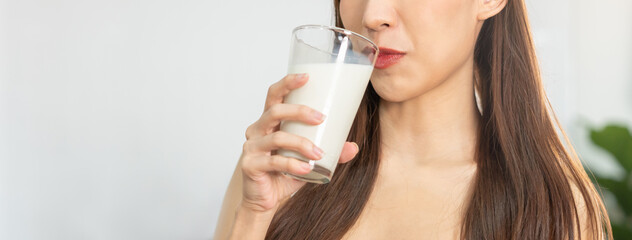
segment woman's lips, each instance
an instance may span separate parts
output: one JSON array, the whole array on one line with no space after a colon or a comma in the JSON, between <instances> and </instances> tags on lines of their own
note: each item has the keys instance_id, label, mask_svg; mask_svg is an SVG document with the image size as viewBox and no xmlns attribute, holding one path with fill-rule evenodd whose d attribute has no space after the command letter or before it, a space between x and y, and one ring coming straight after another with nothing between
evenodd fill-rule
<instances>
[{"instance_id":1,"label":"woman's lips","mask_svg":"<svg viewBox=\"0 0 632 240\"><path fill-rule=\"evenodd\" d=\"M392 49L380 47L379 50L379 54L376 61L375 66L375 68L382 69L388 68L389 67L399 62L400 60L406 53Z\"/></svg>"}]
</instances>

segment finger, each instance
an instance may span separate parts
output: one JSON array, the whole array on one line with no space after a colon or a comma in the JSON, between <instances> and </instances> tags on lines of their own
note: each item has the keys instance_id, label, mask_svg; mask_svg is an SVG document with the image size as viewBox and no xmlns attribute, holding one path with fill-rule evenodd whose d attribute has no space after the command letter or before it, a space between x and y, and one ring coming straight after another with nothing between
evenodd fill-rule
<instances>
[{"instance_id":1,"label":"finger","mask_svg":"<svg viewBox=\"0 0 632 240\"><path fill-rule=\"evenodd\" d=\"M275 104L263 114L259 120L253 124L253 128L247 130L247 138L263 136L273 132L280 123L285 120L298 121L313 125L317 125L323 122L325 118L325 115L305 105L291 104Z\"/></svg>"},{"instance_id":2,"label":"finger","mask_svg":"<svg viewBox=\"0 0 632 240\"><path fill-rule=\"evenodd\" d=\"M318 160L322 158L323 154L323 150L311 142L309 139L282 131L278 131L262 137L252 139L252 146L254 146L254 151L263 152L269 152L273 150L281 149L285 149L295 151L312 160Z\"/></svg>"},{"instance_id":3,"label":"finger","mask_svg":"<svg viewBox=\"0 0 632 240\"><path fill-rule=\"evenodd\" d=\"M268 109L275 104L282 103L285 96L292 90L298 88L302 86L307 82L308 76L307 74L288 74L284 78L270 86L268 91L264 109L264 113Z\"/></svg>"},{"instance_id":4,"label":"finger","mask_svg":"<svg viewBox=\"0 0 632 240\"><path fill-rule=\"evenodd\" d=\"M272 155L261 161L253 161L253 168L263 172L285 172L301 175L311 172L312 167L309 163L293 158L287 157L280 155Z\"/></svg>"},{"instance_id":5,"label":"finger","mask_svg":"<svg viewBox=\"0 0 632 240\"><path fill-rule=\"evenodd\" d=\"M352 142L345 142L344 146L343 147L339 161L339 163L345 163L350 161L356 156L359 151L358 145L356 143Z\"/></svg>"}]
</instances>

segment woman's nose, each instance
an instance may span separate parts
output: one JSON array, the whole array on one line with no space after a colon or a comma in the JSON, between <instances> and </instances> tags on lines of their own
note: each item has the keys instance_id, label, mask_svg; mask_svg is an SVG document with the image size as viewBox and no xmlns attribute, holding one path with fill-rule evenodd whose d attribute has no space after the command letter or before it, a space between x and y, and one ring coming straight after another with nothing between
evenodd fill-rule
<instances>
[{"instance_id":1,"label":"woman's nose","mask_svg":"<svg viewBox=\"0 0 632 240\"><path fill-rule=\"evenodd\" d=\"M397 23L397 15L395 10L392 5L388 1L382 0L368 0L367 5L364 12L363 19L363 26L372 31L381 31L390 27L395 27Z\"/></svg>"}]
</instances>

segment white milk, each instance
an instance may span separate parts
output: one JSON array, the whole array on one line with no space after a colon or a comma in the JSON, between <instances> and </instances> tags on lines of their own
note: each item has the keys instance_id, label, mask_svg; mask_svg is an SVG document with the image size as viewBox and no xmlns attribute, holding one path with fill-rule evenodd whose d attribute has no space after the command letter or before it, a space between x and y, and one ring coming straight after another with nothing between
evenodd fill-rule
<instances>
[{"instance_id":1,"label":"white milk","mask_svg":"<svg viewBox=\"0 0 632 240\"><path fill-rule=\"evenodd\" d=\"M372 72L373 67L368 65L348 64L321 63L317 64L299 64L290 66L288 73L309 73L309 79L305 85L292 91L285 99L285 103L300 104L308 106L327 115L325 121L319 125L310 125L293 121L286 121L281 124L281 130L308 138L325 152L322 159L314 162L318 165L329 170L331 174L325 177L329 178L333 174L343 147L358 109ZM310 160L296 152L288 150L278 150L279 154L308 161ZM315 173L316 169L310 173L301 176L310 179L324 179Z\"/></svg>"}]
</instances>

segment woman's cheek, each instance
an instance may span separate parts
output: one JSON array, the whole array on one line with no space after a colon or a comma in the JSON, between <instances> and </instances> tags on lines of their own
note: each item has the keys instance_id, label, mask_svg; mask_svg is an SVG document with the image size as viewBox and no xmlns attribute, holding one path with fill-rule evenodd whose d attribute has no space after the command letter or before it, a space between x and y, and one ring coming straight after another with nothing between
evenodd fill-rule
<instances>
[{"instance_id":1,"label":"woman's cheek","mask_svg":"<svg viewBox=\"0 0 632 240\"><path fill-rule=\"evenodd\" d=\"M345 28L351 30L358 33L361 27L362 16L362 12L358 1L352 0L342 0L339 7L340 15L341 19ZM347 11L348 8L352 11Z\"/></svg>"}]
</instances>

